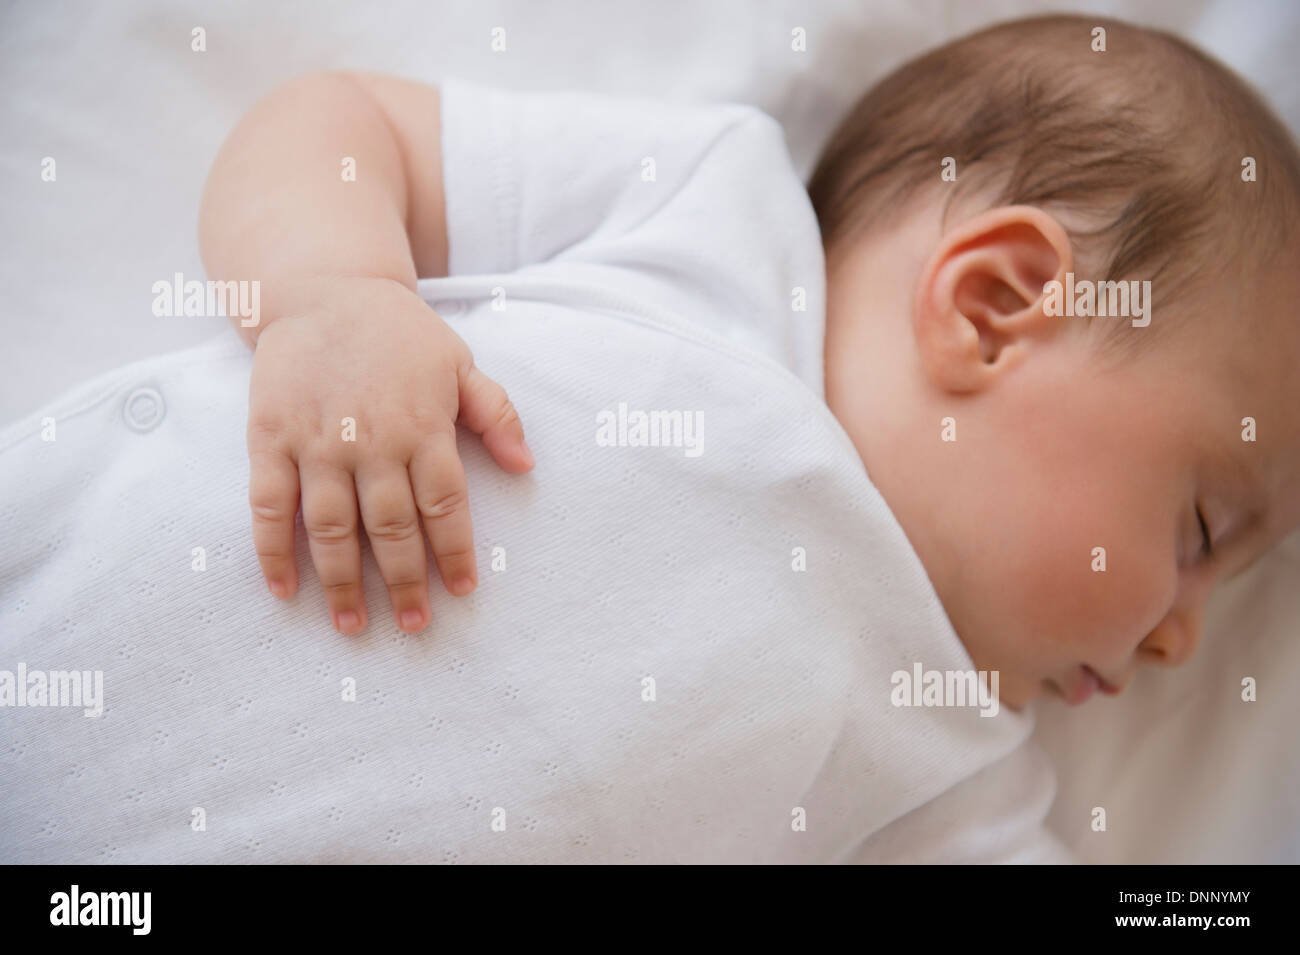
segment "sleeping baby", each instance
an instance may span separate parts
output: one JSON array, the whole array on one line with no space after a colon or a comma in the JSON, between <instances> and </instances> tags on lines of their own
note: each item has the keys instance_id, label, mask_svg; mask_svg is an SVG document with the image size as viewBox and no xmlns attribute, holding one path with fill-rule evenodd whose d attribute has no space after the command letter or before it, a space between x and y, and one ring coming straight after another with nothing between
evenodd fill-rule
<instances>
[{"instance_id":1,"label":"sleeping baby","mask_svg":"<svg viewBox=\"0 0 1300 955\"><path fill-rule=\"evenodd\" d=\"M213 275L261 279L275 302L244 335L255 346L249 427L254 541L272 594L289 597L297 587L292 544L299 499L313 560L339 631L364 630L359 533L369 536L399 626L417 632L430 623L422 527L447 590L468 594L477 580L467 490L453 435L458 415L508 472L533 467L516 409L447 323L416 294L416 278L490 273L548 280L545 294L503 279L485 290L479 326L515 308L545 315L582 285L586 304L779 366L825 398L921 561L963 643L980 669L1001 672L1001 700L1017 706L1047 691L1078 702L1097 689L1118 693L1141 664L1178 665L1196 648L1203 604L1214 582L1248 565L1300 519L1294 488L1300 446L1293 374L1294 226L1300 163L1288 133L1238 78L1175 38L1114 24L1054 17L1004 25L946 46L901 68L864 96L827 145L809 188L828 262L825 325L806 208L793 189L772 122L750 109L665 107L562 96L429 88L378 76L324 75L296 82L258 106L231 137L213 171L203 213L203 252ZM682 382L647 356L669 439L690 441L693 416L711 422ZM553 334L536 361L559 349L605 365L621 321L607 321L598 340ZM355 443L340 440L338 420L364 414L372 430ZM318 161L323 154L355 159L356 182ZM598 444L628 432L615 426L612 394ZM613 469L642 458L605 456ZM728 388L720 361L712 389Z\"/></svg>"},{"instance_id":2,"label":"sleeping baby","mask_svg":"<svg viewBox=\"0 0 1300 955\"><path fill-rule=\"evenodd\" d=\"M73 859L107 826L119 861L1066 861L1071 857L1042 824L1055 784L1030 736L1036 699L1121 692L1140 665L1177 666L1195 651L1208 594L1300 523L1300 322L1296 322L1300 155L1285 128L1236 76L1178 39L1111 20L1052 17L996 25L905 64L865 94L829 140L806 190L792 167L780 127L757 109L562 92L507 92L452 79L438 87L341 72L303 77L270 94L240 122L217 157L202 204L200 244L212 279L260 282L261 314L212 346L149 363L140 374L195 424L156 431L161 472L145 473L119 439L94 436L107 478L206 539L247 541L246 512L231 516L247 465L252 542L203 575L141 546L141 575L179 582L147 596L148 633L105 600L97 632L125 627L190 681L159 679L149 653L115 654L105 671L105 714L128 716L58 750L132 803L88 800L34 759L5 814L37 831L45 817L71 820L56 832L2 840L17 860ZM78 541L127 536L112 508L71 509ZM75 498L80 474L50 457L44 486ZM50 659L77 653L76 633L44 639ZM202 738L171 750L137 730ZM51 729L31 723L29 749L56 746ZM32 552L18 575L33 586L45 567Z\"/></svg>"}]
</instances>

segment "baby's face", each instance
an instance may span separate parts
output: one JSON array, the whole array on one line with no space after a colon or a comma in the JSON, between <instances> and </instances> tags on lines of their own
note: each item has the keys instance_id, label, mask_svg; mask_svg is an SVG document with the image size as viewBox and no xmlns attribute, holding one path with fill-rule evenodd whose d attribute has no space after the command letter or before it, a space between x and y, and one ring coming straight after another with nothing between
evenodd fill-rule
<instances>
[{"instance_id":1,"label":"baby's face","mask_svg":"<svg viewBox=\"0 0 1300 955\"><path fill-rule=\"evenodd\" d=\"M861 452L869 473L908 535L977 668L999 670L1001 700L1014 708L1045 694L1080 703L1096 689L1122 690L1142 664L1175 666L1190 658L1200 641L1206 601L1216 583L1242 570L1300 522L1300 323L1294 318L1300 287L1281 275L1266 288L1232 290L1193 302L1197 314L1162 313L1156 285L1151 322L1178 321L1184 326L1141 355L1111 365L1102 360L1077 318L1015 317L1019 303L1004 303L1006 334L996 342L1003 366L976 355L983 369L965 368L971 357L943 340L947 319L926 317L925 308L944 309L943 268L929 273L936 234L912 225L912 234L861 248L831 266L827 349L827 400ZM960 313L980 314L978 283L957 264L947 288ZM1207 548L1198 512L1211 537Z\"/></svg>"}]
</instances>

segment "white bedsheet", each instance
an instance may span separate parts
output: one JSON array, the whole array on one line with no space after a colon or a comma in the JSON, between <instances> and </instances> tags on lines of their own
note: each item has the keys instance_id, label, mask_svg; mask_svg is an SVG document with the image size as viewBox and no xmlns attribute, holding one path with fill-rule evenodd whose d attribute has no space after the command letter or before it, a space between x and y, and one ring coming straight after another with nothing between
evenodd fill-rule
<instances>
[{"instance_id":1,"label":"white bedsheet","mask_svg":"<svg viewBox=\"0 0 1300 955\"><path fill-rule=\"evenodd\" d=\"M1210 49L1259 85L1295 130L1300 127L1300 75L1294 67L1300 4L1230 0L1078 3L829 0L825 2L495 3L277 3L273 15L257 0L96 3L21 0L0 6L0 170L0 203L6 227L0 246L4 348L0 350L0 421L12 420L98 373L137 359L197 343L218 332L209 320L155 318L149 310L152 283L177 273L201 274L194 233L199 192L211 158L224 133L260 93L300 71L331 67L383 70L430 81L452 72L483 83L595 89L756 103L783 122L796 163L806 172L837 118L871 80L928 45L997 19L1052 9L1092 10L1173 29ZM1122 699L1098 699L1077 711L1043 707L1037 733L1056 763L1062 784L1052 823L1084 859L1114 861L1297 861L1300 852L1300 749L1289 736L1300 709L1300 639L1299 537L1232 586L1211 606L1209 638L1199 658L1180 672L1144 674ZM1242 675L1259 677L1260 702L1241 704L1238 690ZM1094 806L1107 808L1108 833L1087 829ZM490 29L507 28L507 52L489 51ZM806 54L789 49L795 26L809 33ZM57 182L41 182L43 158L56 159ZM195 27L206 29L207 53L190 50Z\"/></svg>"}]
</instances>

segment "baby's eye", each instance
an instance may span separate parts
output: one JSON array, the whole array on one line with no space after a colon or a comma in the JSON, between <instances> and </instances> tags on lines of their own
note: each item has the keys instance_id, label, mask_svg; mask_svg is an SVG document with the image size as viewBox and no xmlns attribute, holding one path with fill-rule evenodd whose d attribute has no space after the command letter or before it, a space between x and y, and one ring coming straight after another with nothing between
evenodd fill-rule
<instances>
[{"instance_id":1,"label":"baby's eye","mask_svg":"<svg viewBox=\"0 0 1300 955\"><path fill-rule=\"evenodd\" d=\"M1212 538L1207 523L1204 518L1199 502L1196 506L1196 515L1201 531L1203 540L1202 547L1202 555L1208 558L1213 555Z\"/></svg>"}]
</instances>

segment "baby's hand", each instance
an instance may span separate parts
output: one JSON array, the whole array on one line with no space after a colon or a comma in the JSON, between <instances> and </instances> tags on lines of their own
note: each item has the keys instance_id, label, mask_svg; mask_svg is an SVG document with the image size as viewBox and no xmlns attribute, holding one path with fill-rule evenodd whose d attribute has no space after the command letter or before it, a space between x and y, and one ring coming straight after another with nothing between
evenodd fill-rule
<instances>
[{"instance_id":1,"label":"baby's hand","mask_svg":"<svg viewBox=\"0 0 1300 955\"><path fill-rule=\"evenodd\" d=\"M456 449L456 419L481 436L487 450L504 470L520 474L534 466L518 417L504 390L474 367L469 348L413 290L383 278L330 279L310 305L261 329L253 362L247 435L254 546L269 589L278 597L290 597L298 588L293 536L299 495L313 563L324 588L335 628L351 636L366 627L358 527L364 526L401 630L421 631L430 621L423 523L444 587L456 596L472 592L477 579L465 474Z\"/></svg>"}]
</instances>

